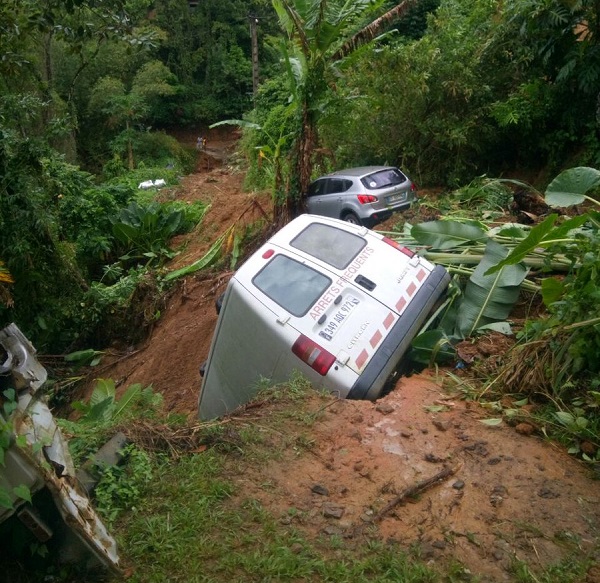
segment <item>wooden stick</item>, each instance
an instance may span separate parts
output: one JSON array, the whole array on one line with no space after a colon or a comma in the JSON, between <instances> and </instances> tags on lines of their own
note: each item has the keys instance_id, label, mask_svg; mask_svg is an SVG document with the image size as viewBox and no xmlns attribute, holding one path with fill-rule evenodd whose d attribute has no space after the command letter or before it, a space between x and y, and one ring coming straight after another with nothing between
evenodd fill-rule
<instances>
[{"instance_id":1,"label":"wooden stick","mask_svg":"<svg viewBox=\"0 0 600 583\"><path fill-rule=\"evenodd\" d=\"M359 534L365 526L379 522L392 510L408 498L416 495L430 488L440 482L447 479L453 475L459 470L459 465L453 468L449 467L445 467L433 476L406 488L375 515L371 519L355 528L354 535Z\"/></svg>"}]
</instances>

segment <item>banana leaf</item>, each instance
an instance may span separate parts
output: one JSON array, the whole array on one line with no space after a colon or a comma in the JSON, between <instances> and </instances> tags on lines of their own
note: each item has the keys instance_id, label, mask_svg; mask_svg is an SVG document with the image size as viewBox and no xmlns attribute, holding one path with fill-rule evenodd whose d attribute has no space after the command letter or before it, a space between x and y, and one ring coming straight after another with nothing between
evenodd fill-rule
<instances>
[{"instance_id":1,"label":"banana leaf","mask_svg":"<svg viewBox=\"0 0 600 583\"><path fill-rule=\"evenodd\" d=\"M475 226L455 221L432 221L418 224L412 227L411 231L411 235L419 244L428 246L433 249L443 250L474 243L481 243L486 241L488 237L485 231Z\"/></svg>"},{"instance_id":2,"label":"banana leaf","mask_svg":"<svg viewBox=\"0 0 600 583\"><path fill-rule=\"evenodd\" d=\"M519 295L520 287L528 272L527 268L521 264L508 265L490 275L485 274L491 267L496 265L508 255L508 249L493 240L488 240L483 258L467 283L462 301L459 308L454 335L460 338L470 337L479 327L495 322L504 321L509 315Z\"/></svg>"},{"instance_id":3,"label":"banana leaf","mask_svg":"<svg viewBox=\"0 0 600 583\"><path fill-rule=\"evenodd\" d=\"M231 230L231 227L217 239L203 257L189 265L166 274L164 277L164 281L169 281L195 272L211 265L218 257L224 243Z\"/></svg>"},{"instance_id":4,"label":"banana leaf","mask_svg":"<svg viewBox=\"0 0 600 583\"><path fill-rule=\"evenodd\" d=\"M490 267L486 275L490 275L496 272L505 266L517 263L525 259L527 255L533 253L537 248L551 245L568 237L570 232L586 223L589 219L588 215L582 215L568 219L558 226L554 226L559 215L551 214L541 223L532 228L527 237L520 242L503 260Z\"/></svg>"},{"instance_id":5,"label":"banana leaf","mask_svg":"<svg viewBox=\"0 0 600 583\"><path fill-rule=\"evenodd\" d=\"M584 196L587 191L600 185L600 171L594 168L586 167L576 167L561 172L548 186L545 195L545 200L548 205L554 207L568 207L574 205L580 204L590 197Z\"/></svg>"},{"instance_id":6,"label":"banana leaf","mask_svg":"<svg viewBox=\"0 0 600 583\"><path fill-rule=\"evenodd\" d=\"M413 361L424 365L429 366L436 362L440 364L446 364L452 361L455 356L455 350L446 334L439 329L425 331L412 340L410 356Z\"/></svg>"}]
</instances>

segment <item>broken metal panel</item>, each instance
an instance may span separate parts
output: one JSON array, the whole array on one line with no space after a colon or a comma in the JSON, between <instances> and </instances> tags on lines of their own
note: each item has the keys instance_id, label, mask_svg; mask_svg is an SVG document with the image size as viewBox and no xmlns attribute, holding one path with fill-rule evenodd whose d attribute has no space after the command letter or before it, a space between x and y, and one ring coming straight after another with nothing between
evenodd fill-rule
<instances>
[{"instance_id":1,"label":"broken metal panel","mask_svg":"<svg viewBox=\"0 0 600 583\"><path fill-rule=\"evenodd\" d=\"M86 553L88 564L98 564L114 572L118 572L119 559L115 541L108 532L93 508L89 499L77 483L74 465L66 441L39 390L48 375L35 356L35 349L16 325L12 324L0 331L0 344L5 354L0 349L0 375L11 375L14 387L17 391L16 407L8 419L0 418L2 422L9 421L12 425L11 447L5 453L6 465L0 468L0 486L10 493L15 486L26 485L32 494L46 487L51 494L55 505L67 527L65 536L60 545L60 560L67 562L81 560ZM9 510L0 509L0 521L6 520L15 511L24 524L41 540L48 540L53 534L31 506L15 496L13 502L14 508ZM23 447L16 446L17 437L24 437L27 445Z\"/></svg>"}]
</instances>

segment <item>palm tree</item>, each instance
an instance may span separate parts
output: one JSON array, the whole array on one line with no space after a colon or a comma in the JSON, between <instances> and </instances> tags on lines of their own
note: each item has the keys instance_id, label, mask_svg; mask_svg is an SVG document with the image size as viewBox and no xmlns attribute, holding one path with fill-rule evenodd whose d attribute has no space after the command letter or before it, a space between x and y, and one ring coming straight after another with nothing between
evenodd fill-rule
<instances>
[{"instance_id":1,"label":"palm tree","mask_svg":"<svg viewBox=\"0 0 600 583\"><path fill-rule=\"evenodd\" d=\"M295 161L287 190L285 207L276 207L276 222L285 222L303 209L302 193L306 192L310 181L314 160L313 156L319 142L317 126L320 110L332 90L331 78L337 64L360 47L373 40L385 27L405 14L419 0L406 0L357 31L357 24L362 22L373 5L372 0L271 0L289 44L282 48L297 114L298 134L292 154Z\"/></svg>"}]
</instances>

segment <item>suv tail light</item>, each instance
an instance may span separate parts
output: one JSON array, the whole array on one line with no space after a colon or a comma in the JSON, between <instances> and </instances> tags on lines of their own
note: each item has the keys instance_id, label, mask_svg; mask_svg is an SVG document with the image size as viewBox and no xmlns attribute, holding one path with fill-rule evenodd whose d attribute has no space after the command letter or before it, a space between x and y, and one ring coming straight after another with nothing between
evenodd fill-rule
<instances>
[{"instance_id":1,"label":"suv tail light","mask_svg":"<svg viewBox=\"0 0 600 583\"><path fill-rule=\"evenodd\" d=\"M335 356L330 353L321 347L309 338L302 334L295 342L292 347L292 352L322 376L325 376L335 361Z\"/></svg>"},{"instance_id":2,"label":"suv tail light","mask_svg":"<svg viewBox=\"0 0 600 583\"><path fill-rule=\"evenodd\" d=\"M410 188L411 192L416 192L417 190L417 188L415 184L411 182L411 186Z\"/></svg>"},{"instance_id":3,"label":"suv tail light","mask_svg":"<svg viewBox=\"0 0 600 583\"><path fill-rule=\"evenodd\" d=\"M411 258L415 255L415 252L414 252L407 248L401 245L397 242L387 237L383 237L383 241L401 252Z\"/></svg>"},{"instance_id":4,"label":"suv tail light","mask_svg":"<svg viewBox=\"0 0 600 583\"><path fill-rule=\"evenodd\" d=\"M370 195L365 194L361 194L356 196L360 204L366 204L370 203L377 202L377 197Z\"/></svg>"}]
</instances>

